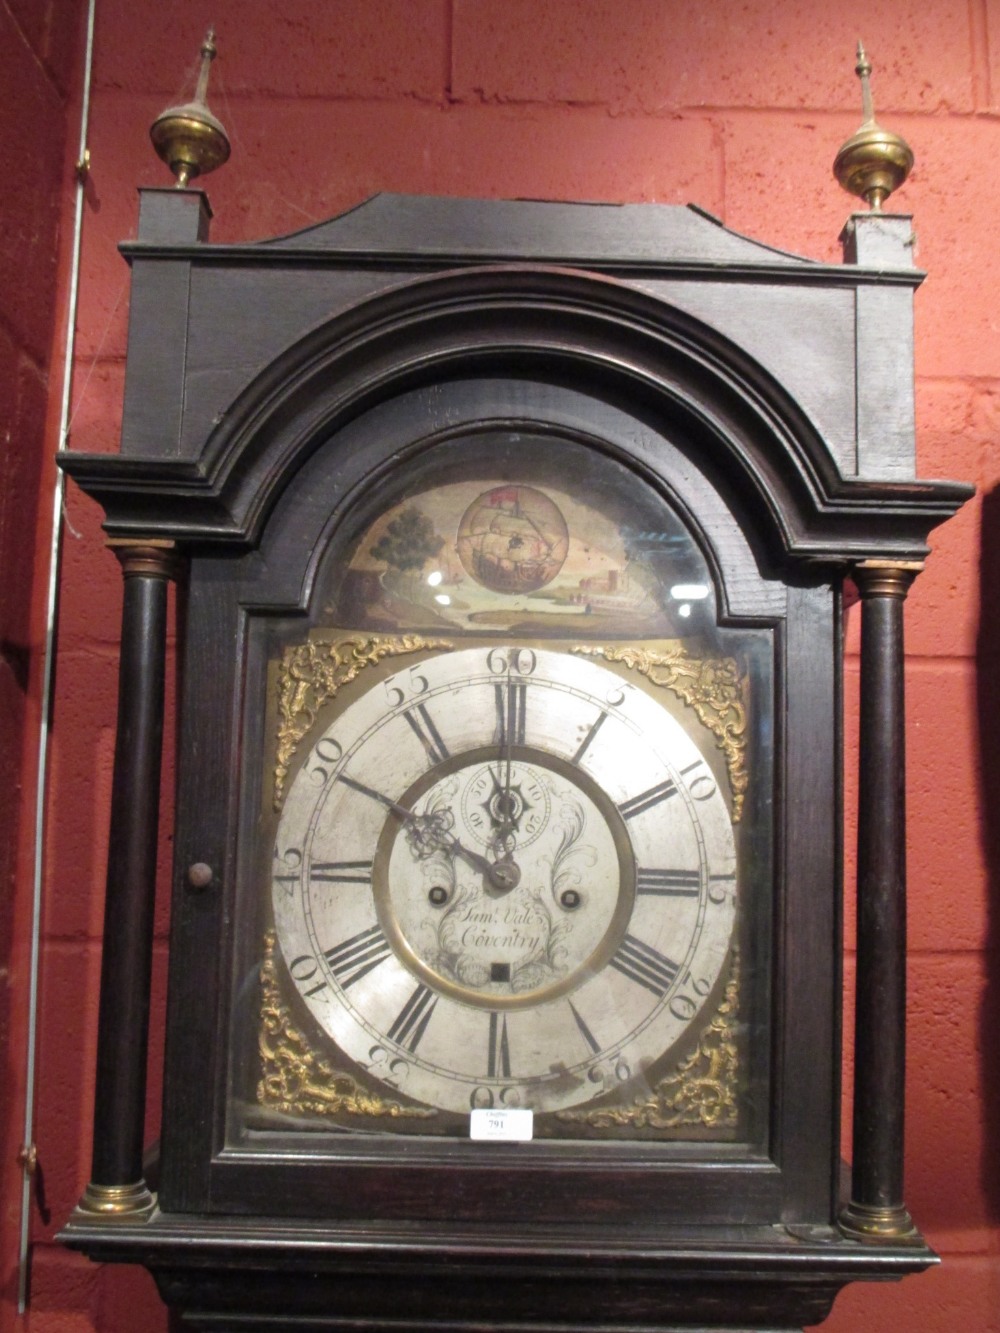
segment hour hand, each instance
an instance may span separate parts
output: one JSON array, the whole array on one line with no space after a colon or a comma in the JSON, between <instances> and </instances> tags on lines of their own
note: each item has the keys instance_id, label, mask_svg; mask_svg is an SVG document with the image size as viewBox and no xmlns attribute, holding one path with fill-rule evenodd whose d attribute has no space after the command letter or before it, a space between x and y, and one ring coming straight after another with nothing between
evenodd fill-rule
<instances>
[{"instance_id":1,"label":"hour hand","mask_svg":"<svg viewBox=\"0 0 1000 1333\"><path fill-rule=\"evenodd\" d=\"M463 845L458 838L448 834L442 841L442 848L462 858L482 873L489 876L493 867L491 862L485 857Z\"/></svg>"},{"instance_id":2,"label":"hour hand","mask_svg":"<svg viewBox=\"0 0 1000 1333\"><path fill-rule=\"evenodd\" d=\"M424 816L416 816L416 822L422 834L430 844L453 856L460 857L483 875L489 886L494 892L505 893L514 888L520 880L520 870L509 855L492 862L482 855L465 846L458 837L434 824L424 825Z\"/></svg>"},{"instance_id":3,"label":"hour hand","mask_svg":"<svg viewBox=\"0 0 1000 1333\"><path fill-rule=\"evenodd\" d=\"M509 856L492 863L487 858L467 847L455 836L440 829L430 828L427 832L428 839L441 850L463 859L475 869L482 873L488 884L494 891L502 893L508 892L516 886L520 879L520 870Z\"/></svg>"},{"instance_id":4,"label":"hour hand","mask_svg":"<svg viewBox=\"0 0 1000 1333\"><path fill-rule=\"evenodd\" d=\"M352 789L378 802L405 822L419 843L429 847L462 855L484 872L490 862L465 848L443 825L446 817L450 828L453 818L443 810L430 814L423 814L392 799L375 789L345 774L341 774L339 780Z\"/></svg>"},{"instance_id":5,"label":"hour hand","mask_svg":"<svg viewBox=\"0 0 1000 1333\"><path fill-rule=\"evenodd\" d=\"M397 815L412 827L418 829L422 839L441 850L461 857L486 877L494 888L506 891L514 887L521 874L511 862L494 863L463 845L458 838L441 828L427 817L393 800L377 790L341 773L339 780L354 790L378 802Z\"/></svg>"}]
</instances>

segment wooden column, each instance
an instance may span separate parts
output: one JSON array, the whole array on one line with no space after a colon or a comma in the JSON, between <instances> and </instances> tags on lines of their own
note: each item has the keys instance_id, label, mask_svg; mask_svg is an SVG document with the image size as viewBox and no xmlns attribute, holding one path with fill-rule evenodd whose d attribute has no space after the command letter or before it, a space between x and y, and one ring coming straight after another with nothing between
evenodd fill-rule
<instances>
[{"instance_id":1,"label":"wooden column","mask_svg":"<svg viewBox=\"0 0 1000 1333\"><path fill-rule=\"evenodd\" d=\"M112 543L123 570L124 590L117 729L111 809L105 913L91 1181L78 1205L82 1211L130 1220L150 1211L156 1201L144 1181L142 1168L147 1047L164 700L167 585L175 570L173 543Z\"/></svg>"},{"instance_id":2,"label":"wooden column","mask_svg":"<svg viewBox=\"0 0 1000 1333\"><path fill-rule=\"evenodd\" d=\"M862 626L857 881L857 957L852 1197L840 1220L842 1228L853 1235L896 1242L917 1234L903 1202L906 978L906 872L903 602L921 564L914 562L887 563L867 561L854 571L862 602Z\"/></svg>"}]
</instances>

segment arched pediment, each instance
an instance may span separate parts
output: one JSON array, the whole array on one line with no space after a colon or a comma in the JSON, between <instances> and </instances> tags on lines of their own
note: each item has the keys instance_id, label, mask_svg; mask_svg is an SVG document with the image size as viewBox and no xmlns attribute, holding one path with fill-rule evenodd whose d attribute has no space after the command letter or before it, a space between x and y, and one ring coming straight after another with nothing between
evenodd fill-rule
<instances>
[{"instance_id":1,"label":"arched pediment","mask_svg":"<svg viewBox=\"0 0 1000 1333\"><path fill-rule=\"evenodd\" d=\"M68 456L66 468L106 506L109 530L119 535L140 532L187 542L255 545L269 510L303 462L320 446L335 447L336 432L349 420L410 388L474 375L506 375L571 386L634 412L651 427L681 433L694 464L730 477L755 517L761 539L774 554L809 560L841 560L881 554L910 557L922 555L927 530L952 512L965 489L939 483L873 481L844 476L828 443L800 402L752 354L691 313L620 280L581 270L519 264L470 267L410 278L348 307L292 343L252 378L208 430L196 459Z\"/></svg>"}]
</instances>

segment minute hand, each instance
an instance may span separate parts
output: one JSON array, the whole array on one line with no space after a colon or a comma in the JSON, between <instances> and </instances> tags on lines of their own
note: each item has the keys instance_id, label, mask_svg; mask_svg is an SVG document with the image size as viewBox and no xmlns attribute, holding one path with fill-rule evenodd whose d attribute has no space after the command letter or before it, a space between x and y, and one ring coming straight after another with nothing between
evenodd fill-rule
<instances>
[{"instance_id":1,"label":"minute hand","mask_svg":"<svg viewBox=\"0 0 1000 1333\"><path fill-rule=\"evenodd\" d=\"M489 874L493 868L493 863L477 853L465 847L455 836L436 831L432 826L427 830L431 838L441 849L462 857L482 873ZM346 785L380 803L408 823L414 823L424 818L411 809L389 798L382 793L342 773L339 780Z\"/></svg>"},{"instance_id":2,"label":"minute hand","mask_svg":"<svg viewBox=\"0 0 1000 1333\"><path fill-rule=\"evenodd\" d=\"M362 794L366 795L378 802L405 820L412 821L417 818L416 812L392 800L376 790L342 773L339 777L339 781Z\"/></svg>"}]
</instances>

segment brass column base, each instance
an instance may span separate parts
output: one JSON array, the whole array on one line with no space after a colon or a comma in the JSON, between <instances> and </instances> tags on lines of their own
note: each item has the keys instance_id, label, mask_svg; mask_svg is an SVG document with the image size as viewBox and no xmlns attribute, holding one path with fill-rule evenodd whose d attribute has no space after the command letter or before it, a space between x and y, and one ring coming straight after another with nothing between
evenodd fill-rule
<instances>
[{"instance_id":1,"label":"brass column base","mask_svg":"<svg viewBox=\"0 0 1000 1333\"><path fill-rule=\"evenodd\" d=\"M110 1221L119 1220L125 1222L141 1221L151 1215L156 1205L156 1197L148 1188L143 1179L127 1185L103 1185L92 1182L88 1184L77 1206L78 1211L93 1216L100 1216Z\"/></svg>"},{"instance_id":2,"label":"brass column base","mask_svg":"<svg viewBox=\"0 0 1000 1333\"><path fill-rule=\"evenodd\" d=\"M884 1206L866 1205L852 1201L840 1214L838 1224L842 1233L849 1238L897 1243L922 1240L907 1210L901 1206Z\"/></svg>"}]
</instances>

